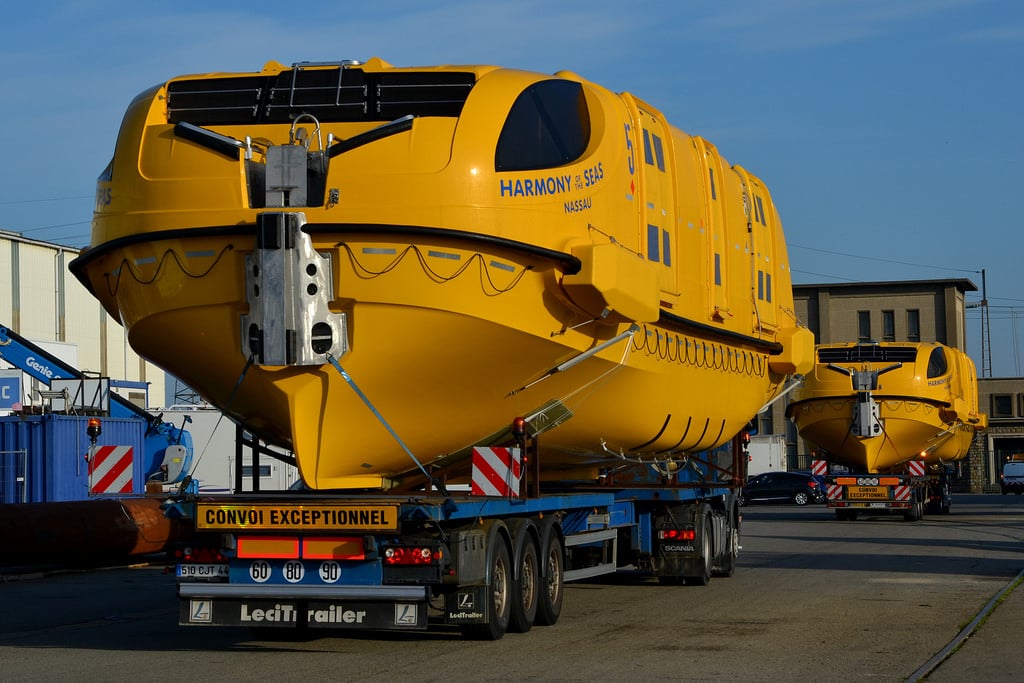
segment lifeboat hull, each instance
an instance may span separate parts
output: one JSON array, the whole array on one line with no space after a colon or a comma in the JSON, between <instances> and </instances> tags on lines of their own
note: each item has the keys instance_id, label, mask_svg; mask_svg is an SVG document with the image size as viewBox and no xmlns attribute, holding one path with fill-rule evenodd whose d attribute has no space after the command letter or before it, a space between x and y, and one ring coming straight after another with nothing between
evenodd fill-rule
<instances>
[{"instance_id":1,"label":"lifeboat hull","mask_svg":"<svg viewBox=\"0 0 1024 683\"><path fill-rule=\"evenodd\" d=\"M133 349L165 367L249 430L295 451L304 479L320 488L381 487L390 479L417 468L409 453L426 466L452 465L470 446L503 436L516 416L564 422L544 437L543 463L546 478L593 479L601 467L622 462L620 454L652 460L717 447L733 436L779 387L783 378L770 372L768 352L645 325L609 324L587 334L566 330L540 306L554 274L497 253L483 254L446 245L462 262L479 262L458 275L410 256L390 269L391 261L356 263L349 253L398 253L408 248L346 237L344 248L334 247L339 294L352 302L347 308L350 351L336 361L313 367L247 367L240 317L246 250L239 239L217 243L207 238L148 243L96 260L98 271L121 263L121 272L113 284ZM618 336L622 339L564 371L552 369ZM328 252L342 237L332 234L318 248ZM414 250L427 254L439 246L419 243ZM189 261L188 253L206 254L205 263ZM708 405L727 405L728 411L708 411ZM367 281L366 270L387 272Z\"/></svg>"},{"instance_id":2,"label":"lifeboat hull","mask_svg":"<svg viewBox=\"0 0 1024 683\"><path fill-rule=\"evenodd\" d=\"M792 417L802 437L827 451L834 462L861 471L872 473L889 472L910 460L922 460L929 465L960 460L967 454L976 432L974 426L960 422L950 422L942 419L943 409L930 403L903 398L878 400L884 432L880 435L866 438L851 433L850 426L855 399L825 399L801 403L792 409Z\"/></svg>"}]
</instances>

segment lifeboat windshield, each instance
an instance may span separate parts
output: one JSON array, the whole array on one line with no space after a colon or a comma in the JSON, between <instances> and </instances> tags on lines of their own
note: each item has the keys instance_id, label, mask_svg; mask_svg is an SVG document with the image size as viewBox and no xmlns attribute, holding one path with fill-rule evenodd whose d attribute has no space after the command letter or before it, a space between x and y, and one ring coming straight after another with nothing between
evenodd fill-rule
<instances>
[{"instance_id":1,"label":"lifeboat windshield","mask_svg":"<svg viewBox=\"0 0 1024 683\"><path fill-rule=\"evenodd\" d=\"M927 376L929 379L942 376L948 372L948 364L944 348L940 346L933 349L929 357L927 372Z\"/></svg>"},{"instance_id":2,"label":"lifeboat windshield","mask_svg":"<svg viewBox=\"0 0 1024 683\"><path fill-rule=\"evenodd\" d=\"M589 113L581 84L565 80L546 80L531 85L518 96L506 119L496 147L495 165L496 171L524 171L558 167L578 159L588 147L591 131Z\"/></svg>"}]
</instances>

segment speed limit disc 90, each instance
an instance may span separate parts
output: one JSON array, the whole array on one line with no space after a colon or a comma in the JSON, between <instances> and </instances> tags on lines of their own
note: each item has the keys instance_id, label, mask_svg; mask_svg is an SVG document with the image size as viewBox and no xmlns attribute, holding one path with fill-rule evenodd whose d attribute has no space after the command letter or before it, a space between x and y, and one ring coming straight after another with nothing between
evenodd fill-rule
<instances>
[{"instance_id":1,"label":"speed limit disc 90","mask_svg":"<svg viewBox=\"0 0 1024 683\"><path fill-rule=\"evenodd\" d=\"M337 561L329 560L321 563L319 569L319 575L322 582L330 584L336 583L340 579L341 573L341 566Z\"/></svg>"}]
</instances>

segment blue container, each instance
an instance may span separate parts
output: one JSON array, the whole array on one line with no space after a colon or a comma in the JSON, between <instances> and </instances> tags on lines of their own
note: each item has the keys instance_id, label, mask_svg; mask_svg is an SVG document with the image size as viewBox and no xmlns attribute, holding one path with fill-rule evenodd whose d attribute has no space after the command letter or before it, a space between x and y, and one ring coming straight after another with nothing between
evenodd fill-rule
<instances>
[{"instance_id":1,"label":"blue container","mask_svg":"<svg viewBox=\"0 0 1024 683\"><path fill-rule=\"evenodd\" d=\"M80 501L99 496L90 492L88 456L91 444L87 434L88 416L47 414L4 417L0 419L0 503ZM95 443L97 447L127 447L132 449L131 496L145 494L144 457L144 440L146 425L143 419L101 418L102 432Z\"/></svg>"}]
</instances>

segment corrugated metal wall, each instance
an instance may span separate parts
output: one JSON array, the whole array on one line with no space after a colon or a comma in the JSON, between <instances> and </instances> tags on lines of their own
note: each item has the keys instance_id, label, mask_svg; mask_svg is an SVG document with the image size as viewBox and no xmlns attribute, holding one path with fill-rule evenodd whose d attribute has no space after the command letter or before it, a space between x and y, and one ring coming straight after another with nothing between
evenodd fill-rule
<instances>
[{"instance_id":1,"label":"corrugated metal wall","mask_svg":"<svg viewBox=\"0 0 1024 683\"><path fill-rule=\"evenodd\" d=\"M77 346L75 365L77 369L119 380L144 381L149 383L149 403L155 406L165 406L166 373L153 364L144 361L129 347L125 330L106 315L99 304L67 269L67 265L80 251L60 245L22 238L12 233L0 233L0 323L34 342L61 342ZM26 394L24 402L30 403L34 396ZM27 375L23 386L30 387L31 383ZM9 367L1 359L0 368Z\"/></svg>"}]
</instances>

